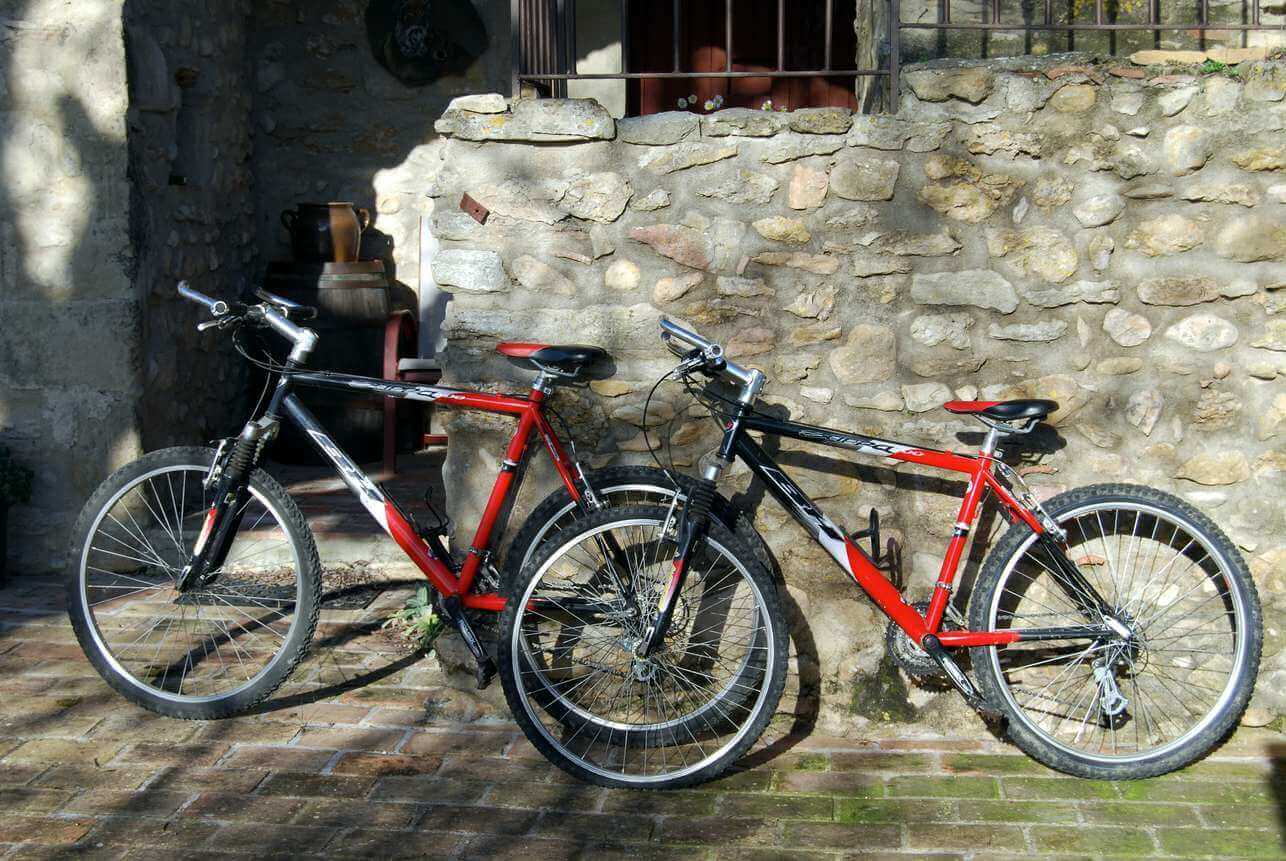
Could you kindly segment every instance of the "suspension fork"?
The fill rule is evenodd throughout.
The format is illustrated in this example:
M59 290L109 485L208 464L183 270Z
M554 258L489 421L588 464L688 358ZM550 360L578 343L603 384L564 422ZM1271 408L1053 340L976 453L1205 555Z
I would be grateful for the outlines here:
M207 512L192 555L178 576L176 584L178 591L183 592L206 585L225 563L232 544L232 538L239 529L249 495L249 480L264 446L274 436L278 425L275 420L265 418L247 424L226 455L218 456L212 466L215 483L213 495L214 500Z
M712 478L703 478L694 485L687 499L678 529L677 548L672 564L671 578L657 605L657 615L641 642L638 651L639 657L648 658L660 647L669 629L677 603L689 570L693 554L708 532L716 485Z
M706 469L701 480L695 484L687 500L678 530L677 547L670 580L658 603L656 617L637 648L638 657L649 658L660 648L669 629L677 603L688 574L693 554L708 532L718 477L732 463L737 439L742 430L742 422L752 400L757 393L757 386L744 390L735 415L726 425L723 440L713 461Z

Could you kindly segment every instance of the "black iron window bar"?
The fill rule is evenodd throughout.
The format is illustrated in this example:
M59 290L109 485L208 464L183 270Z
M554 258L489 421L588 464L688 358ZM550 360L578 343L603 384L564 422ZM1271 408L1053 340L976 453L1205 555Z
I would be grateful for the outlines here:
M1242 4L1242 22L1211 22L1209 0L1198 0L1198 22L1161 21L1160 0L1147 0L1147 20L1123 22L1108 19L1105 0L1095 0L1093 23L1055 22L1054 0L1044 0L1041 21L1003 22L1001 0L986 0L981 7L982 21L957 21L952 18L951 0L938 0L936 22L901 22L900 0L887 0L890 21L897 21L897 37L887 38L883 46L884 67L872 69L835 69L832 56L834 0L825 0L824 60L822 69L795 70L786 68L786 23L787 0L777 0L775 70L733 71L733 0L724 0L724 44L725 68L721 71L686 71L682 69L682 13L685 0L673 0L672 67L670 71L632 71L629 67L630 49L629 0L619 0L621 61L620 72L578 73L576 58L575 0L510 0L513 65L512 87L515 98L525 83L545 86L553 96L566 95L566 81L585 80L854 77L875 76L888 78L889 103L895 112L900 99L900 33L904 30L951 30L1025 32L1066 32L1071 40L1076 32L1153 32L1157 41L1163 31L1197 32L1203 50L1207 32L1240 32L1242 45L1246 45L1249 31L1286 31L1286 23L1263 24L1261 0Z
M553 95L566 95L565 83L570 80L697 79L851 77L875 76L890 77L890 91L896 94L897 40L887 40L887 67L874 69L835 69L833 61L834 0L825 0L825 36L823 69L786 69L786 24L787 0L778 0L776 19L776 69L749 71L733 71L733 0L724 0L724 45L725 65L722 71L686 71L682 69L682 13L686 0L672 0L672 68L668 71L632 71L629 67L631 41L629 22L630 0L619 0L621 59L621 72L579 73L576 68L575 0L511 0L512 46L514 61L513 92L517 97L523 83L545 85ZM896 20L900 13L899 0L888 0L890 20ZM665 0L645 0L659 4Z

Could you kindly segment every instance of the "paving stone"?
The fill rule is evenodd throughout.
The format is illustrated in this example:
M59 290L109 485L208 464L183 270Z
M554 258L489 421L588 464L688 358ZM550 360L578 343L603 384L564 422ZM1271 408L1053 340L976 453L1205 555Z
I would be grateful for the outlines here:
M839 796L880 797L884 796L884 785L882 779L850 772L790 772L781 774L775 786L780 791L804 793L815 793Z
M251 768L262 767L276 770L297 771L320 771L332 758L334 752L323 750L311 750L274 746L239 746L220 764L232 768Z
M1147 833L1137 828L1104 828L1079 826L1081 827L1032 827L1031 832L1032 840L1038 850L1044 852L1084 852L1100 854L1149 856L1155 852L1154 843Z
M1054 774L1051 770L1036 761L1024 756L1001 756L985 754L961 753L943 755L941 764L945 770L958 773L977 772L988 774L1018 774L1049 775Z
M219 820L241 820L278 823L288 821L304 807L303 802L295 799L269 798L248 795L212 794L202 794L183 810L183 815Z
M793 819L822 819L829 820L834 817L834 803L832 799L807 796L795 796L774 793L770 794L730 794L720 797L717 814L735 817L748 816L759 816L782 820Z
M901 844L901 827L896 825L857 823L791 822L785 825L783 841L789 847L850 848L859 846L865 849L887 849L898 848Z
M1026 842L1022 829L1014 825L991 824L981 825L953 824L948 828L939 825L912 823L907 828L908 843L913 848L955 848L973 850L1000 850L1018 853L1026 852Z
M1121 796L1127 800L1146 801L1173 801L1227 803L1274 803L1277 796L1270 784L1266 782L1220 782L1184 780L1172 775L1161 779L1128 782L1120 785Z
M938 797L961 798L999 798L999 785L993 777L956 777L952 776L940 777L899 776L891 779L889 783L889 795L893 797Z
M445 780L433 777L399 777L383 777L372 791L370 798L376 800L419 802L431 801L441 803L466 803L481 800L489 785L481 781Z
M432 774L440 768L442 761L440 757L358 753L344 753L331 770L336 774L371 775L375 776L398 775Z
M886 823L893 824L909 822L956 822L956 802L949 800L919 800L874 798L870 799L836 799L836 821L851 823Z
M854 771L858 772L879 771L890 771L900 773L937 773L940 767L937 757L931 754L886 752L882 751L840 751L832 754L830 758L832 771L841 772Z
M48 813L62 806L72 797L73 793L66 791L20 787L0 788L0 809L10 813Z
M1064 802L1029 802L1006 799L1002 801L994 800L960 800L957 804L956 815L960 821L1011 822L1034 822L1053 823L1078 821L1078 810L1073 804Z
M485 801L487 805L535 810L576 811L580 812L597 810L607 790L599 787L588 785L560 784L556 785L521 783L498 783L486 794ZM637 804L641 800L634 795L622 793L623 797ZM633 809L634 804L617 809L621 812L640 812Z
M115 765L134 767L149 765L156 766L198 767L214 765L228 753L228 744L179 745L156 743L140 743L131 745L116 757Z
M596 841L627 840L631 842L646 842L651 839L655 823L652 818L622 814L567 813L552 812L542 815L532 834L569 840Z
M774 844L780 829L779 824L755 818L730 818L714 816L710 817L666 817L661 821L658 840L663 843L722 845L741 843Z
M211 839L211 845L222 850L241 851L259 854L263 852L265 840L270 839L284 848L288 846L290 853L301 854L321 851L336 835L335 829L276 824L268 831L261 823L236 823L220 828Z
M1089 804L1084 804L1080 808L1086 822L1094 824L1131 826L1143 822L1160 825L1191 825L1194 821L1195 807L1183 804L1146 803L1121 801Z
M263 795L302 797L358 798L367 796L378 781L374 776L327 775L282 773L276 773L258 789L259 793Z
M480 861L492 861L496 859L511 859L515 861L558 861L584 857L609 857L610 850L597 849L587 853L587 847L578 842L548 838L481 835L465 840L457 857L464 859L476 859ZM662 854L664 850L651 847L632 847L625 852L627 857L651 858L653 853Z
M371 803L350 799L311 799L303 802L292 824L309 826L345 828L350 827L398 828L408 827L421 816L421 808L409 804L391 803Z
M83 818L61 818L26 816L6 816L0 823L0 844L27 842L42 844L69 844L74 843L89 833L96 820Z
M162 771L149 781L149 788L161 788L194 792L251 793L267 779L269 772L265 769L204 768L170 768Z
M1115 799L1120 797L1114 783L1104 781L1080 780L1065 778L1007 777L1003 780L1003 790L1005 798L1024 799Z
M1195 809L1207 826L1218 828L1246 828L1279 829L1281 825L1281 813L1278 805L1258 804L1240 804L1232 805L1216 804L1214 805L1201 805ZM1171 805L1162 805L1170 809L1188 810L1187 808ZM1191 824L1190 818L1183 824Z
M607 813L631 813L641 815L680 816L709 816L714 814L718 796L708 793L678 791L662 793L639 793L623 790L608 790L601 809Z
M63 739L34 739L26 741L4 756L4 763L14 762L18 763L31 762L37 763L92 762L97 765L106 764L124 745L108 740L86 741Z
M452 857L464 839L458 834L419 832L411 836L404 831L369 828L357 828L342 833L327 846L327 854L368 858L421 858L430 857L441 858Z

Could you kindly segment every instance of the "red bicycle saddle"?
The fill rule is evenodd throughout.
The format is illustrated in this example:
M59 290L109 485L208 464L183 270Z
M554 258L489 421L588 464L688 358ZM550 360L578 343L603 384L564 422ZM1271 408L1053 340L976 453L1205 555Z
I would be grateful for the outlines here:
M1040 399L1019 399L1006 401L951 401L944 404L944 408L951 412L961 414L979 414L995 420L1010 421L1029 419L1043 419L1060 407L1056 401Z
M598 347L583 345L551 345L528 342L503 342L496 345L497 352L505 356L516 365L573 379L601 379L611 376L615 371L612 355Z

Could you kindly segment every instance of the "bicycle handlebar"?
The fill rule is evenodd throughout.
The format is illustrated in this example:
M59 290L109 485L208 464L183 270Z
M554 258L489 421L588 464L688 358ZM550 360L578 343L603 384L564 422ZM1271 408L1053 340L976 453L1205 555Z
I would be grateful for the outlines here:
M237 305L238 315L266 325L291 342L293 346L289 360L298 363L303 363L316 344L318 336L313 330L296 325L274 305L279 303L288 314L294 307L302 311L311 310L306 307L264 292L260 297L268 300L263 304L248 307ZM226 318L234 312L234 307L225 301L214 299L194 289L185 281L180 281L177 287L179 295L204 307L216 318Z
M183 297L205 307L214 317L221 317L227 315L231 309L228 303L221 300L216 300L192 288L187 281L180 281L177 286L177 292Z
M765 377L761 371L745 368L725 358L722 346L703 337L695 332L680 326L665 318L661 318L662 339L669 345L672 339L684 342L693 348L699 350L712 362L717 364L718 372L735 380L742 385L742 403L749 403L757 396L765 381Z

